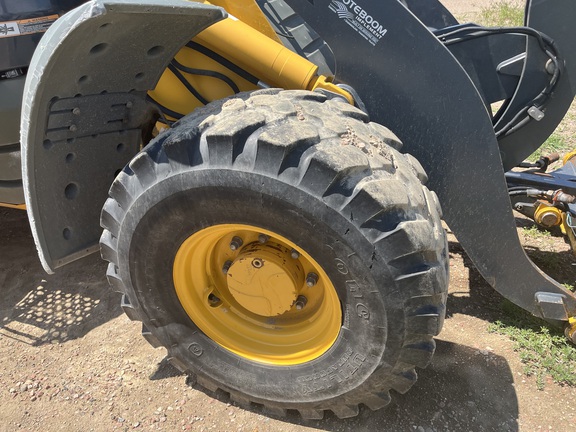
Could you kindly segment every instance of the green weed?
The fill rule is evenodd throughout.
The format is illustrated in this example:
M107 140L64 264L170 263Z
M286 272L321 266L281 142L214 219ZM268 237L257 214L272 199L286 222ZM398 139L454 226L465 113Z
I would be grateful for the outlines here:
M508 301L504 301L502 308L505 314L502 318L489 326L489 331L508 336L514 343L514 348L519 354L520 359L524 364L524 371L526 375L535 377L539 390L544 388L547 376L555 382L564 385L576 386L576 346L569 343L560 329L548 326L538 319L533 317L527 312Z
M571 151L571 145L561 136L555 133L553 133L543 144L539 149L530 156L528 158L529 161L534 162L539 159L543 155L550 155L551 153L558 152L562 157L564 153Z
M492 5L481 10L477 21L484 26L493 27L505 27L522 26L524 21L524 2L516 0L500 0Z
M528 237L535 238L546 238L551 237L551 233L548 231L540 228L536 225L531 225L533 226L522 228L524 235Z

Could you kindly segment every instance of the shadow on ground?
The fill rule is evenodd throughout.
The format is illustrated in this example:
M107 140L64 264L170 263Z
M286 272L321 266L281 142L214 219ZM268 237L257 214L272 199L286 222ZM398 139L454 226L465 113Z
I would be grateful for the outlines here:
M289 413L288 417L278 419L290 423L328 431L415 431L419 432L480 430L485 431L517 431L519 413L517 396L513 384L513 376L506 360L502 357L489 352L483 353L474 348L439 340L435 356L427 369L418 371L419 379L410 391L403 395L396 393L392 394L392 402L386 408L374 412L365 407L361 409L359 416L349 419L340 419L330 413L326 414L323 420L317 421L302 420L297 413ZM193 384L194 388L225 402L229 401L226 393L214 393ZM254 407L251 411L258 414L270 415L258 407Z
M0 209L0 285L2 293L0 299L0 333L3 337L12 338L34 346L65 341L82 337L91 330L120 315L119 294L112 292L105 277L105 263L95 254L71 264L60 270L54 275L48 275L41 266L33 241L25 212L11 209Z
M518 429L518 404L510 369L505 359L492 353L482 353L470 347L439 340L436 353L429 368L419 371L419 379L411 390L404 395L393 394L391 405L375 413L364 407L356 418L341 420L328 413L322 421L303 421L296 413L290 413L285 422L328 431L409 431L426 432L438 430L446 431L477 430L513 431ZM104 276L105 265L96 254L67 266L55 275L47 275L41 267L36 253L25 213L14 210L0 210L0 285L2 289L0 308L0 335L36 346L80 338L93 329L120 315L119 295L111 291ZM150 379L159 380L180 375L167 361L162 361ZM222 399L226 395L215 395L203 389L206 394ZM262 412L254 406L254 413Z

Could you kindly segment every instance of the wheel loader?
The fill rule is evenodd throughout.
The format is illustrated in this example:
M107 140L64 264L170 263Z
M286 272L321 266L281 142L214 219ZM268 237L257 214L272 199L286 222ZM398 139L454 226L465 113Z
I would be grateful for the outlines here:
M327 410L342 418L358 415L360 404L377 410L390 402L390 391L406 392L432 357L445 314L449 268L446 237L441 219L450 227L481 274L498 293L540 318L564 326L569 339L576 340L576 296L539 270L524 253L515 230L513 208L547 228L558 226L573 242L576 212L575 153L567 155L561 168L550 172L551 155L531 164L524 160L543 144L567 112L576 91L576 6L572 0L527 0L524 27L490 28L459 22L438 0L91 0L40 0L33 2L0 2L0 131L0 203L26 209L41 262L48 273L96 251L109 263L106 275L112 288L122 294L121 306L130 319L142 322L142 335L155 347L165 347L169 361L209 390L223 390L240 406L260 405L276 416L293 409L307 419L320 419Z

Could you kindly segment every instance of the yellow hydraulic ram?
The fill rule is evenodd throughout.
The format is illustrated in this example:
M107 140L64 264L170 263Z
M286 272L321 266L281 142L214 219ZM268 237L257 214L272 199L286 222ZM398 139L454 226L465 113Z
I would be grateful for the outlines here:
M0 202L0 207L14 208L15 209L26 210L26 208L25 204L14 204L4 203Z
M327 87L331 90L348 97L351 103L351 97L343 90L327 82L327 78L319 75L317 66L277 42L270 39L236 18L229 18L210 27L198 35L195 40L210 49L218 53L250 73L258 77L266 84L277 87L291 89L303 89L312 90L318 87Z
M330 82L330 78L318 74L318 69L316 65L285 47L277 41L277 36L269 37L269 30L260 22L245 22L231 14L228 18L209 27L194 38L193 42L225 59L239 68L258 78L260 85L290 89L315 90L319 87L342 96L350 103L354 103L352 96L344 90ZM204 104L195 97L184 91L182 82L176 78L173 71L166 70L155 90L150 92L150 97L161 105L177 113L186 114ZM225 75L237 84L240 91L257 89L255 83L247 83L243 78L204 55L185 47L176 55L176 61L190 68L210 69ZM195 76L185 73L180 74L209 102L233 94L228 86L213 79ZM228 8L228 2L222 0L210 2ZM250 0L245 3L255 4Z

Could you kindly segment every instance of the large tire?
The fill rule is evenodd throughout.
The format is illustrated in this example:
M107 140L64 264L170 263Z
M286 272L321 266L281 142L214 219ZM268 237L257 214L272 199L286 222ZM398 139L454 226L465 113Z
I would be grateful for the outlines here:
M210 104L185 117L147 146L116 179L102 213L101 255L109 262L108 275L111 285L123 294L123 307L129 317L142 321L145 335L154 346L165 346L173 363L210 390L222 389L239 405L262 404L272 413L283 414L289 409L298 410L304 418L321 418L327 409L342 418L357 415L359 403L378 410L389 402L391 388L404 394L416 380L415 366L426 367L435 351L433 336L439 333L444 319L448 272L446 236L441 226L437 197L421 184L427 178L416 159L398 152L401 145L397 138L382 126L369 122L365 113L337 99L328 100L321 94L302 91L262 90ZM277 341L279 354L270 361L259 357L260 341L254 341L254 353L225 348L244 336L233 329L218 343L207 336L219 322L196 323L193 319L211 308L201 301L186 301L187 292L195 292L197 282L216 287L221 292L233 289L219 284L225 276L207 260L191 259L182 266L177 258L190 240L223 227L225 233L217 240L229 244L232 235L230 229L251 227L290 247L302 253L296 264L304 266L316 265L322 284L301 289L321 293L320 306L304 306L337 316L335 338L316 342L302 341L313 352L308 358ZM266 324L282 333L286 317L298 317L295 307L283 314L255 316L251 304L234 318L239 325L267 333ZM203 249L192 241L203 254L217 257L222 249ZM334 321L327 320L326 334L334 330ZM336 297L336 309L326 303ZM297 322L307 327L305 319Z

